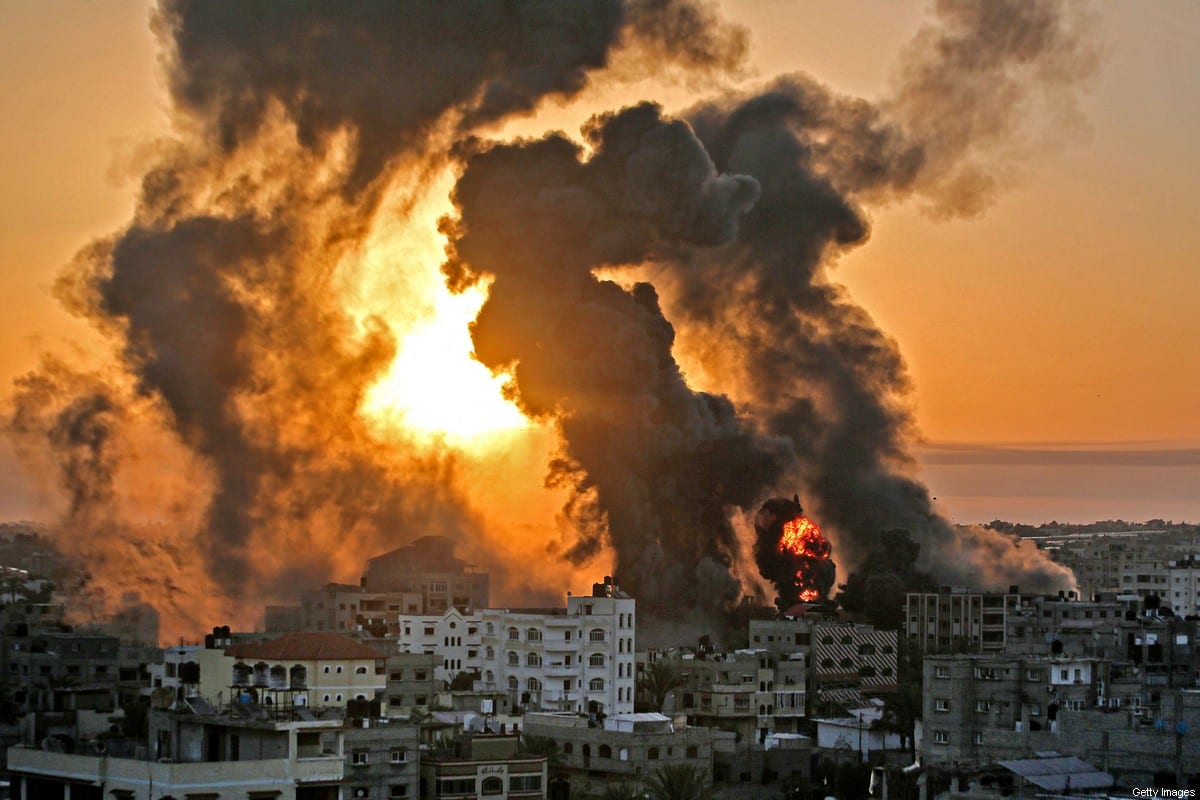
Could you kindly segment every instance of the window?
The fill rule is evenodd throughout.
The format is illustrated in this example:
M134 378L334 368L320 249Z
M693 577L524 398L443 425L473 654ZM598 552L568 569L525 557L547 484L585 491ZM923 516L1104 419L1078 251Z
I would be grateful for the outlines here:
M403 748L392 748L390 752L390 763L395 764L406 763L406 750Z
M408 789L407 784L392 784L389 789L389 798L404 798L408 797Z
M509 792L531 792L540 791L542 787L541 780L541 775L519 775L510 777Z
M659 748L655 747L650 747L647 752L647 756L648 760L658 760L660 756Z
M518 689L519 684L516 676L508 676L507 681L507 685L509 689L514 691Z
M693 745L686 748L686 757L690 759L698 758L698 747Z
M980 732L975 732L973 739L974 744L979 745L983 745L983 734Z
M991 702L987 700L978 700L976 704L976 712L985 713L991 711Z
M332 668L328 665L323 665L322 670L323 674L330 674Z
M605 662L604 654L600 653L594 653L589 658L589 667L603 667Z
M542 662L540 654L536 653L528 653L526 659L526 665L530 667L536 667L541 666Z
M934 731L934 739L935 743L940 744L949 744L949 737L947 731Z
M336 668L336 674L342 674L343 672L343 666L341 665L337 665Z
M519 666L519 658L518 654L514 651L508 651L507 656L508 666Z
M527 641L533 642L542 640L542 635L540 631L534 628L529 628L526 633Z
M519 630L515 627L509 627L507 633L507 638L510 640L519 640Z
M950 701L946 699L935 699L935 711L942 712L948 712L950 709Z
M604 680L600 678L594 678L589 681L589 691L604 691Z
M502 779L495 776L491 776L483 779L480 789L482 795L499 795L504 793L504 788Z
M362 766L370 764L369 751L365 749L356 749L352 751L352 764L356 766Z
M355 669L355 675L367 675L368 671L366 666L357 666Z
M541 690L541 685L537 678L533 677L527 678L527 690L532 692L536 692Z
M601 758L612 758L612 751L610 746L606 744L600 744L598 752L598 756Z
M601 629L592 629L589 634L589 640L592 642L605 642L605 632Z

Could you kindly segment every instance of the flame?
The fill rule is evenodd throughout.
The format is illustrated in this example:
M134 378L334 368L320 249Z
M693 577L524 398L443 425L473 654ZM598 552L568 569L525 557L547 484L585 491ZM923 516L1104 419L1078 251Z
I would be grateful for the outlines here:
M490 283L484 280L456 295L447 288L440 270L446 247L446 237L438 231L437 219L451 211L448 196L454 177L448 171L413 195L400 186L394 190L376 218L357 263L347 265L351 277L344 291L346 306L364 326L369 318L386 323L397 339L397 352L391 365L365 395L360 410L380 434L395 430L428 441L439 440L474 449L487 444L490 435L527 428L531 423L503 393L509 375L495 375L474 357L470 326L487 297Z
M799 557L795 579L795 583L798 589L798 597L801 601L808 602L820 599L821 593L816 581L817 565L830 557L831 545L823 536L819 526L806 516L800 515L784 523L779 548L781 552L789 552Z

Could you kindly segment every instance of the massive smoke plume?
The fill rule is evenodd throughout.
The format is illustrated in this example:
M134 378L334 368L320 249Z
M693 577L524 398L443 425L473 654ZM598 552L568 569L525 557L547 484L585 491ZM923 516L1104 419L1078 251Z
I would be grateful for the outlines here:
M125 229L84 249L58 285L61 298L116 343L118 366L100 377L49 368L22 380L9 428L26 454L42 449L66 496L64 547L93 561L100 582L139 577L143 597L176 597L163 621L166 633L196 630L197 616L237 613L239 599L276 597L331 577L353 580L365 559L415 534L447 533L469 542L489 525L463 488L453 450L379 439L362 418L363 398L397 353L389 320L350 312L343 301L382 209L409 209L448 163L461 173L443 229L450 241L445 271L452 288L493 281L473 332L478 358L493 369L512 369L511 395L525 413L553 427L561 442L547 482L568 492L569 560L581 564L609 546L620 582L658 614L729 606L743 590L734 574L745 558L734 523L771 495L800 486L848 560L884 528L909 528L933 570L948 579L984 578L1047 585L1062 577L1048 563L992 535L961 536L933 512L925 489L909 477L907 380L897 348L825 273L840 251L867 238L864 205L919 195L937 214L977 213L1004 179L996 165L1018 133L1027 101L1052 86L1065 93L1088 69L1090 56L1055 2L940 3L938 24L917 35L888 99L875 103L839 97L807 77L785 77L754 93L722 95L673 120L649 102L592 119L580 145L561 135L507 145L478 139L547 99L574 97L620 48L651 64L712 76L740 68L747 38L699 0L293 4L163 0L155 14L176 131L142 181L136 214ZM168 528L136 526L119 478L146 440L148 424L183 466L164 491ZM694 357L728 383L709 393L689 386L675 358L677 328ZM596 276L598 267L639 267L649 279L628 287Z

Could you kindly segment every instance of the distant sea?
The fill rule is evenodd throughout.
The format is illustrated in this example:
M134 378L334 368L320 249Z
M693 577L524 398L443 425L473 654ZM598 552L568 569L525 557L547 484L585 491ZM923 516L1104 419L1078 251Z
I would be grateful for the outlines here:
M983 445L925 444L916 451L922 481L928 486L938 510L957 523L989 522L995 519L1032 524L1052 521L1082 523L1113 519L1140 521L1155 519L1178 522L1200 523L1200 445L1165 446L1160 443L1116 443L1100 445Z

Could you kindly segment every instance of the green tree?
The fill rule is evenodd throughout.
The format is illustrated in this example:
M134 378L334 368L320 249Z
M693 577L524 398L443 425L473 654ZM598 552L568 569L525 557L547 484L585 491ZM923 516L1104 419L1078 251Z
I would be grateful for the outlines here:
M903 746L907 747L915 761L915 721L922 717L923 695L923 654L919 646L900 635L897 663L897 691L885 697L881 718L871 726L884 732L899 734Z
M712 800L713 794L707 771L701 768L686 764L670 764L660 768L650 775L646 782L650 797L656 800Z
M546 736L522 734L521 741L521 750L531 755L546 757L549 771L553 773L562 770L565 766L565 762L558 744L553 738Z
M670 660L660 659L647 663L642 677L637 681L637 690L650 694L653 710L661 712L668 694L678 688L682 688L687 682Z

